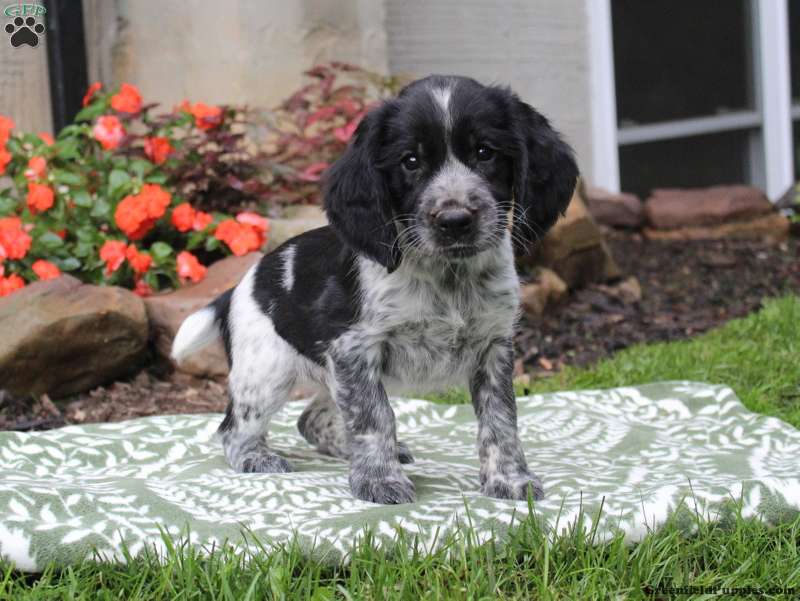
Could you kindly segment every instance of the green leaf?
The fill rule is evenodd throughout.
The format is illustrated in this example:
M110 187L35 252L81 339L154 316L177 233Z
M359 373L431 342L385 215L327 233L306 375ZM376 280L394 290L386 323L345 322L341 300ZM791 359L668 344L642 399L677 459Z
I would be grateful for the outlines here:
M87 190L83 189L75 190L72 195L74 203L79 207L88 208L92 206L93 202L90 195Z
M47 250L52 251L64 245L64 242L59 236L52 232L46 232L37 238L37 243Z
M104 198L98 197L94 202L90 214L92 217L99 218L105 218L109 216L111 207L110 205Z
M83 177L80 174L74 173L61 169L53 169L51 172L56 183L72 186L78 186L84 183Z
M141 179L144 179L145 175L152 170L153 166L150 162L142 159L134 159L130 164L130 169L135 175Z
M68 138L60 138L55 144L56 156L64 160L68 160L77 159L80 155L78 148L79 144L78 139L70 137Z
M15 199L8 197L0 196L0 216L6 216L14 213L18 203Z
M196 248L203 243L204 238L204 234L201 232L193 232L188 236L186 246L187 250L192 250Z
M153 183L162 184L166 183L167 179L166 174L160 173L156 173L147 177L146 180L147 183Z
M105 102L95 102L79 111L75 117L75 122L86 121L90 121L103 114L107 109Z
M161 263L167 259L172 255L174 251L170 245L164 242L159 241L152 244L149 250L153 258L157 263Z
M216 238L210 235L205 242L204 247L206 251L212 251L216 250L220 248L220 241Z
M72 253L75 257L79 257L81 258L90 256L94 253L95 247L92 243L85 241L79 241L73 248Z
M131 185L131 179L127 172L117 169L113 169L109 175L109 190L108 194L112 199L123 195Z
M67 258L58 260L56 263L62 271L73 271L79 269L81 266L81 262L77 258L73 257L69 257Z

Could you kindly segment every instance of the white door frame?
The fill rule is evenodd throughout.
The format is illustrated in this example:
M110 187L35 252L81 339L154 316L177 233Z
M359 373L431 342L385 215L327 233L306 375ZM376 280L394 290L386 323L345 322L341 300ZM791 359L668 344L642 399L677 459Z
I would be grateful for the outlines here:
M684 120L680 122L646 125L620 132L617 127L611 0L586 0L589 39L590 99L592 126L592 183L615 192L620 190L619 144L634 143L751 126L758 126L756 138L763 143L755 145L751 171L753 183L764 186L768 197L774 201L794 182L790 67L788 28L788 0L752 0L755 110L727 116Z

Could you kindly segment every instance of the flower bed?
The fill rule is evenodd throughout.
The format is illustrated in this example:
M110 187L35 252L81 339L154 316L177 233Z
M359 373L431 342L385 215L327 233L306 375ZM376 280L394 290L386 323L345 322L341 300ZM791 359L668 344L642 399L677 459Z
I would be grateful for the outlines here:
M231 108L185 103L167 114L153 115L155 105L144 105L136 86L124 83L116 93L105 93L98 82L89 88L75 123L64 128L55 140L45 132L37 135L17 131L10 117L0 118L0 187L0 296L10 294L32 281L51 279L66 271L88 283L124 286L141 295L204 278L207 264L228 254L242 255L262 247L269 229L269 221L255 212L241 212L234 217L222 211L207 212L197 206L211 190L233 189L229 179L252 174L256 171L243 150L243 134L237 131L242 112Z

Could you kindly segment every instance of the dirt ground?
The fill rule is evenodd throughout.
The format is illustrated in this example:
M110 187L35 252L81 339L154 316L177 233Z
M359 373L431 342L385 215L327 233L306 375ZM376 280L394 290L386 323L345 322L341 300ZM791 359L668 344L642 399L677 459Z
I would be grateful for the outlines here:
M523 318L516 337L517 357L521 359L526 372L543 375L560 369L564 365L588 365L632 344L679 339L697 334L758 309L763 299L789 292L800 293L800 241L795 239L778 246L750 241L655 242L643 240L638 234L613 232L608 235L611 249L624 274L638 278L643 294L639 302L625 302L607 288L594 286L573 292L558 307L549 308L542 318ZM73 423L116 421L155 414L223 411L227 401L224 383L196 379L151 368L126 381L99 388L75 398L54 402L45 396L32 405L29 399L15 399L0 391L0 429L21 431L47 429Z

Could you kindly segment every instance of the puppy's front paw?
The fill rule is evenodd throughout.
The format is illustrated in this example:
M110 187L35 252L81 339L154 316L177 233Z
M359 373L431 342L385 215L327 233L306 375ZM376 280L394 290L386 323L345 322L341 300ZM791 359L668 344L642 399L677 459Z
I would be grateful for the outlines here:
M496 473L487 475L481 487L482 494L491 497L500 499L523 500L527 500L529 491L535 501L544 498L544 489L541 481L536 475L526 471L522 471L510 476L503 474Z
M373 478L351 473L350 480L351 491L354 496L365 501L382 504L400 504L414 502L416 497L414 484L402 472L398 471L386 477Z

